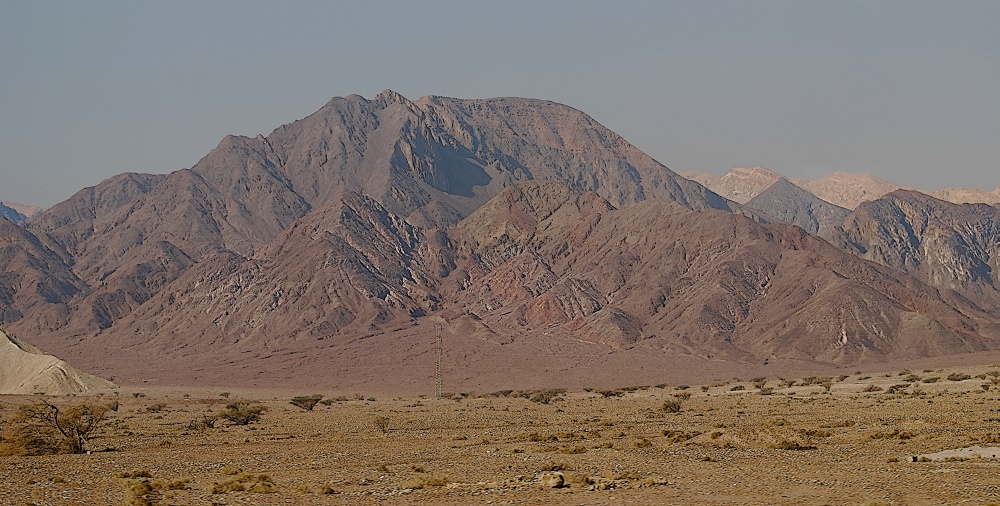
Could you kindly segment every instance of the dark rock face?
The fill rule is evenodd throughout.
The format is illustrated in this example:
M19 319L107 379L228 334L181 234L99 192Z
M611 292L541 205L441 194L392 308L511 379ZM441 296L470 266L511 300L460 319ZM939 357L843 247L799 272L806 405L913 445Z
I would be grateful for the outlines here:
M841 225L850 211L822 200L805 190L793 184L785 178L780 178L777 182L747 202L745 206L779 222L797 226L811 234L826 238L830 236L836 226Z

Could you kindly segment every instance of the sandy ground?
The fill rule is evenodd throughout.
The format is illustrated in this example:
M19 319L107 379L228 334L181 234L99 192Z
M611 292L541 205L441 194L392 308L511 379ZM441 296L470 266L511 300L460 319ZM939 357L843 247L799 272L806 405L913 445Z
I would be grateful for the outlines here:
M962 447L1000 447L1000 388L987 373L1000 367L987 367L865 373L830 379L828 392L822 378L788 387L786 381L769 377L761 390L750 381L730 381L701 386L649 386L604 393L573 391L558 395L546 404L521 397L375 398L328 392L331 403L307 412L288 403L292 396L314 393L280 390L227 391L187 388L128 388L116 393L120 406L90 445L91 454L35 457L0 457L0 504L207 504L913 504L1000 504L1000 459L967 457L971 453L955 453L951 459L912 459ZM242 427L221 422L214 428L189 428L190 421L219 410L236 398L258 401L268 408L259 421ZM32 397L0 396L4 421ZM664 403L681 395L681 412L664 412ZM81 402L83 397L49 397L57 405ZM239 483L257 490L212 492ZM968 379L948 380L953 371L971 375ZM114 394L86 400L104 402L115 398Z

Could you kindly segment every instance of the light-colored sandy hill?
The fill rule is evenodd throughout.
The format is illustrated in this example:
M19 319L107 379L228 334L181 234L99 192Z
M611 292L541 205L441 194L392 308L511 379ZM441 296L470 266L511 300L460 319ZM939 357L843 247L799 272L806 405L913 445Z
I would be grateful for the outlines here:
M988 191L977 188L948 188L940 190L924 192L936 198L958 204L969 203L984 203L992 205L1000 203L1000 186L992 191Z
M782 176L764 167L757 166L749 168L735 168L721 176L711 174L695 172L687 172L680 175L684 177L695 181L707 187L721 196L742 204L746 203L770 187Z
M0 394L10 394L19 395L39 393L57 395L100 391L118 388L115 384L103 379L77 370L64 361L47 354L0 331Z
M1000 203L1000 186L992 191L975 188L948 188L937 190L921 190L901 185L869 174L846 172L835 172L818 179L788 178L791 182L827 202L852 210L865 201L872 201L898 189L916 190L939 199L957 204L970 203L984 203L992 205ZM683 177L697 182L726 198L744 204L758 195L775 183L782 176L764 167L735 168L722 175L692 171L681 173Z
M897 189L910 189L884 179L869 174L845 172L835 172L822 178L814 180L807 180L794 178L790 179L793 183L809 191L823 200L848 209L854 209L863 202L877 199Z

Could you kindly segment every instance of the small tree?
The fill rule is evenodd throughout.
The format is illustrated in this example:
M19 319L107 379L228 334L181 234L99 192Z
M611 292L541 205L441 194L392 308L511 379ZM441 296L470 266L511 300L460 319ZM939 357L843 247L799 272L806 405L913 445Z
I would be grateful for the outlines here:
M87 444L98 427L102 424L109 409L107 406L86 402L73 406L61 408L43 399L32 404L22 405L13 420L4 443L2 453L16 455L44 455L62 453L85 453Z
M325 397L321 394L315 394L308 396L300 396L292 398L290 402L291 404L308 411L312 411L316 404Z
M259 421L262 414L267 409L262 405L241 400L233 402L227 405L226 409L217 413L218 418L227 420L235 425L247 425L254 422Z
M390 421L389 417L383 416L378 416L373 421L375 427L383 433L388 433Z

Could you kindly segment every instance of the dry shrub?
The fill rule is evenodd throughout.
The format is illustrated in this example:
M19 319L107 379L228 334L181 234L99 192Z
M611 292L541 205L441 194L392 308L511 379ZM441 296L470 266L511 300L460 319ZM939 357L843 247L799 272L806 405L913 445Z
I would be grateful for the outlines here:
M245 472L241 472L221 481L213 483L209 491L213 494L219 494L233 491L240 492L246 492L264 494L274 493L278 491L278 487L267 474L255 475Z
M0 442L0 455L21 456L31 456L67 453L85 453L89 441L105 420L105 416L109 410L107 406L86 401L77 405L61 408L44 400L40 400L34 403L20 406L17 413L9 424L5 436Z
M529 400L533 402L544 404L549 404L550 402L564 400L561 396L567 390L563 389L548 389L546 390L542 390L535 392L530 396Z
M385 416L379 416L374 419L373 423L377 429L381 431L383 434L388 433L389 429L390 419Z
M163 491L174 490L184 490L189 488L190 479L182 479L169 481L163 480L150 481L148 471L132 471L127 473L121 473L119 477L129 478L133 477L142 478L137 481L127 481L125 487L126 496L125 501L126 506L151 506L159 503L164 497Z
M804 445L796 441L788 439L782 439L768 446L773 449L802 451L803 450L815 450L816 446Z
M399 488L404 489L422 489L428 487L439 487L447 485L449 482L448 478L441 475L429 474L427 475L414 477L403 481L399 484Z
M309 396L298 396L291 399L290 403L295 406L308 411L312 411L316 404L322 400L324 396L321 394L314 394Z
M227 405L226 409L215 414L217 418L226 420L235 425L247 425L251 423L259 421L261 416L267 409L262 405L245 401L236 401Z
M666 399L662 405L661 410L668 413L677 413L681 411L681 407L682 403L681 399L675 397Z
M700 435L702 433L695 431L669 430L663 430L662 433L670 443L682 443Z

